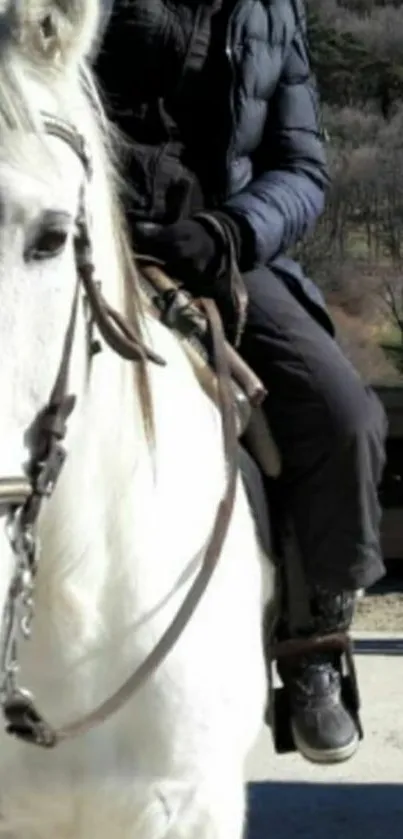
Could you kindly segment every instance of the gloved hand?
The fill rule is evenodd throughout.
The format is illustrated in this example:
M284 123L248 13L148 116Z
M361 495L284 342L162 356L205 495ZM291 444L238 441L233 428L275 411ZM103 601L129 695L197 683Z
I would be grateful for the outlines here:
M182 283L194 296L203 295L212 295L214 290L214 282L226 267L225 262L228 256L228 249L224 238L210 226L195 218L190 218L167 226L151 223L137 223L135 230L135 246L140 254L153 256L162 261L167 272L172 278ZM222 214L220 214L221 225L223 222ZM233 242L237 251L237 241ZM236 224L231 220L229 226Z

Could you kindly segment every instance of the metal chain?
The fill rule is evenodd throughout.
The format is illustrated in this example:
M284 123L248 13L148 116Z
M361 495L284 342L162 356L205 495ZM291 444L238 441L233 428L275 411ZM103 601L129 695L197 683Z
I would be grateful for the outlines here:
M7 532L11 547L16 558L16 566L10 586L5 608L4 621L4 639L1 660L1 668L0 697L2 704L20 692L17 681L19 672L18 654L18 640L21 635L25 640L30 638L34 611L34 602L33 597L39 552L38 545L31 528L21 526L20 517L21 510L14 513L8 524Z

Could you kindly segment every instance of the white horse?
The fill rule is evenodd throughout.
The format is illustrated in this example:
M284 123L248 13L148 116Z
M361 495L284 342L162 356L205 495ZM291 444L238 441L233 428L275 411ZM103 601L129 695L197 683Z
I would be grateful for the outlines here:
M76 405L67 423L67 459L52 497L41 508L37 531L42 548L36 585L32 638L20 644L21 683L33 690L41 713L56 726L88 712L116 691L152 649L177 612L201 564L226 481L221 425L218 410L201 390L185 354L170 332L141 310L138 290L127 282L129 257L117 233L115 183L88 72L80 72L97 28L96 0L0 0L0 478L24 476L31 454L29 428L48 401L58 373L74 301L77 271L73 238L85 186L96 270L108 302L126 315L167 366L145 364L142 375L107 347L90 362L85 309L80 292L67 390L76 395ZM239 481L233 515L216 572L196 612L166 660L122 709L88 732L48 750L29 745L0 731L0 830L14 839L158 839L162 838L240 839L244 821L244 763L261 725L266 691L261 635L262 591L260 550L243 488ZM87 139L94 174L88 185L83 162L67 141L43 130L43 112L68 121ZM16 560L10 539L5 506L0 512L0 610L6 605ZM149 442L150 400L152 404L154 442Z

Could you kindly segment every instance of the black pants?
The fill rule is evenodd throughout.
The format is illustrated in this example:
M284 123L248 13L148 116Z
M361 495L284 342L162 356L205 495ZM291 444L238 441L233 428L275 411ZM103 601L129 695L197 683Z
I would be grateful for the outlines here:
M377 490L385 460L384 449L386 421L382 406L373 391L365 386L332 337L313 318L294 297L281 280L263 266L244 276L250 299L248 321L241 348L241 354L259 376L269 391L265 406L272 431L282 455L283 471L278 483L278 492L292 522L308 581L337 591L369 587L384 574L379 535L380 511Z

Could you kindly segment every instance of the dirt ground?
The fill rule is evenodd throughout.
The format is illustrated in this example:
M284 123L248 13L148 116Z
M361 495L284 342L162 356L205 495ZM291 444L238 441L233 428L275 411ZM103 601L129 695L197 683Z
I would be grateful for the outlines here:
M356 630L403 632L403 567L402 569L401 579L395 579L385 582L372 592L368 593L358 604L355 622L355 626Z

